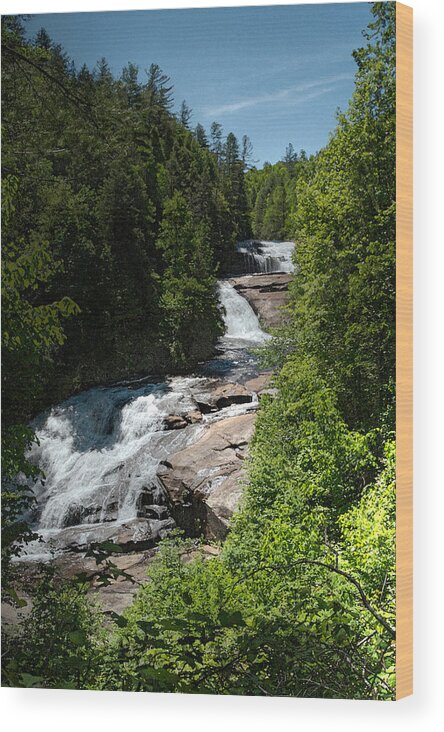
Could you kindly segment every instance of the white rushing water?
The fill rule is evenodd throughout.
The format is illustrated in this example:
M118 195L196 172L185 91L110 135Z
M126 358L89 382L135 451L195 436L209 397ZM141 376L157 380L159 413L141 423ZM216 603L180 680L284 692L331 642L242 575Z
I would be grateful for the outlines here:
M78 534L87 534L90 541L100 541L109 536L102 531L112 525L116 527L139 516L149 517L157 531L164 524L170 528L171 520L165 506L165 496L156 476L160 462L196 438L203 427L199 425L191 425L181 430L165 430L164 420L167 415L188 413L197 408L191 391L202 388L205 379L190 377L177 377L160 384L144 384L136 389L123 385L113 387L91 389L67 400L39 417L33 425L39 442L31 451L30 459L43 469L46 478L35 486L38 508L33 524L45 542L55 542L56 548L63 548L64 540L69 544L73 537L68 527L74 527ZM44 559L50 548L41 542L34 542L25 551L33 559ZM140 496L144 496L144 505L140 504Z
M245 266L245 271L249 273L290 273L294 272L294 265L291 258L294 248L294 242L288 241L248 241L242 242L238 245L238 252L242 254Z
M35 432L40 443L33 448L32 459L42 467L47 479L39 487L41 510L38 526L43 529L60 528L83 523L100 522L112 519L121 521L132 517L135 499L143 488L152 484L159 461L165 454L165 435L169 438L168 442L181 440L181 433L165 433L162 423L166 415L193 409L189 389L195 379L173 379L169 384L147 385L136 391L123 387L89 390L69 399L50 411Z
M258 319L252 308L246 299L240 295L232 285L227 282L219 282L220 301L224 309L224 317L226 328L225 337L246 341L253 343L260 344L271 337L261 329Z
M86 391L70 398L39 416L32 424L39 442L32 447L30 459L44 470L45 478L34 486L38 505L31 518L33 526L43 540L28 545L25 552L30 559L47 559L52 551L59 552L74 544L78 546L115 537L120 527L142 520L144 530L160 536L174 525L167 506L166 496L157 476L160 463L200 437L207 423L257 408L257 398L246 404L234 404L215 413L205 414L201 422L178 430L165 429L165 419L170 415L189 415L197 408L196 404L209 390L208 376L236 381L251 377L257 372L256 359L249 349L266 341L270 336L261 329L258 319L248 302L226 281L219 282L220 302L223 307L226 332L218 343L218 356L201 368L201 376L167 378L163 383L147 383L146 379Z

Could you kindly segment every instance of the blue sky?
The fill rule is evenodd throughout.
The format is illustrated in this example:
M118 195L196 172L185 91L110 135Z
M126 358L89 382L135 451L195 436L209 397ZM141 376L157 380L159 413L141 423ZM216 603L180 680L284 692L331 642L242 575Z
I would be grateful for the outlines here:
M27 24L29 34L33 35L40 27L45 27L52 39L61 44L79 69L84 62L92 68L102 56L106 57L113 73L118 76L129 60L138 65L142 82L151 63L158 63L173 81L177 109L184 98L193 111L192 124L201 123L208 129L214 119L222 123L225 133L232 131L240 138L245 132L253 143L254 157L259 166L266 160L273 162L281 158L288 143L312 153L324 146L334 126L337 107L345 109L353 88L355 64L350 52L363 44L362 32L371 18L369 3L339 4L278 6L53 14L34 15Z

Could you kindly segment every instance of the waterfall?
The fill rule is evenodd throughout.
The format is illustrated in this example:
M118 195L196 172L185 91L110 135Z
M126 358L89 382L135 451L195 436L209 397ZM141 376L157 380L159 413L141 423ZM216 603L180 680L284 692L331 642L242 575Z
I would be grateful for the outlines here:
M109 538L109 529L142 517L154 532L174 525L167 510L165 496L155 476L160 462L193 440L203 428L199 425L190 425L185 429L174 431L164 430L164 418L170 414L185 414L196 408L191 390L202 387L204 380L196 377L177 377L160 384L146 384L135 389L129 385L92 389L71 398L40 416L33 424L39 444L33 446L29 458L43 469L46 478L34 487L37 500L37 511L32 523L45 542L35 542L28 547L26 553L35 559L46 558L50 548L44 544L55 540L56 548L64 548L72 538L72 531L86 535L89 542Z
M294 247L294 242L282 241L246 241L239 244L237 250L243 258L245 272L251 274L258 273L267 274L280 272L283 273L290 273L294 272L294 266L291 257Z
M29 559L44 560L71 547L84 547L90 543L119 538L119 527L137 537L148 535L159 539L174 526L163 489L157 478L160 463L198 438L208 422L243 413L257 407L257 399L245 404L236 404L221 410L218 414L205 415L200 423L191 423L179 430L164 429L167 415L190 415L195 409L200 396L211 390L211 383L205 375L236 381L254 376L257 371L256 357L247 349L262 343L270 337L261 328L257 317L250 305L228 282L219 282L220 301L224 311L226 334L220 339L217 357L201 367L199 376L166 378L163 383L149 383L146 379L91 389L70 398L39 416L32 424L38 440L31 450L29 459L42 468L46 478L33 486L38 504L29 519L34 529L43 539L27 545L25 552Z
M260 344L271 337L261 329L258 319L252 308L246 299L240 295L232 285L227 282L221 281L219 285L220 301L224 309L224 317L226 328L226 332L225 337Z

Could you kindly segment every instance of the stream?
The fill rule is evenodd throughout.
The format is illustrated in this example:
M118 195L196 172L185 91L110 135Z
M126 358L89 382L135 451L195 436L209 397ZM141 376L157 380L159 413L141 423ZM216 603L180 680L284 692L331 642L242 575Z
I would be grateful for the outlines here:
M219 281L219 294L226 330L217 345L214 357L200 366L192 376L165 378L161 383L144 379L122 382L111 386L94 388L74 396L38 416L32 424L38 440L31 450L30 459L44 470L45 479L34 486L38 506L30 518L34 530L39 533L41 539L28 545L24 551L28 560L44 561L71 548L86 548L89 544L106 540L122 541L122 534L134 542L140 532L148 532L156 541L164 537L176 524L169 509L169 502L158 476L159 467L173 454L195 443L203 436L210 425L220 420L257 410L258 398L255 393L240 403L230 403L215 410L204 410L201 405L208 403L216 384L240 385L258 376L259 368L253 350L271 337L262 329L255 313L246 298L242 297L228 279ZM292 272L292 243L288 242L241 243L238 248L239 255L245 259L245 273ZM180 429L168 427L171 418L182 425Z

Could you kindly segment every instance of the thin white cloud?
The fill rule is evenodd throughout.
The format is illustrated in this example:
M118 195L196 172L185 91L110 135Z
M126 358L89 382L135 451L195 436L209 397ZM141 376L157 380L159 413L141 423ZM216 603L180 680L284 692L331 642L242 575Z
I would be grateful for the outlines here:
M332 77L323 79L282 89L272 93L251 97L234 102L206 108L205 113L206 117L216 117L261 105L280 102L292 105L302 103L320 96L333 90L334 86L325 86L353 78L353 74L342 74ZM323 87L313 92L317 87Z

